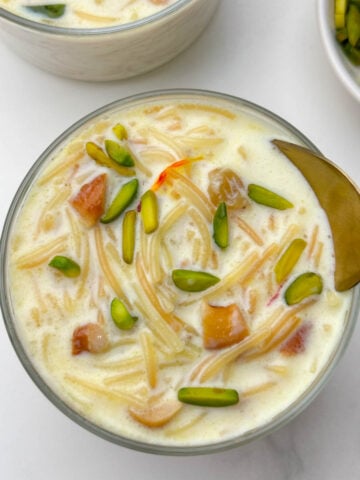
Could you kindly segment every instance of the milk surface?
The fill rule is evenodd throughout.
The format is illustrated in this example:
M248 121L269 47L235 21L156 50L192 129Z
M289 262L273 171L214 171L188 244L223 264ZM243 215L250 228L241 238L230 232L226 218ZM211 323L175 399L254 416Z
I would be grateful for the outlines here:
M175 3L178 0L69 0L65 0L61 2L51 0L43 2L36 0L0 0L0 5L15 14L38 22L61 27L74 28L97 28L133 22L152 15ZM49 18L47 15L29 10L27 7L43 5L61 4L66 5L64 14L58 18Z
M17 329L30 359L51 389L74 410L104 429L135 440L161 445L198 445L225 441L265 425L295 402L317 378L335 350L344 327L351 299L350 292L338 293L334 290L334 254L331 233L326 216L312 190L299 172L271 143L272 138L296 141L284 128L245 107L193 99L180 98L171 100L146 101L105 114L88 122L51 156L41 169L23 202L12 231L8 268ZM144 234L139 214L136 226L135 261L129 266L121 259L122 217L109 224L87 228L69 202L81 187L101 173L107 174L107 207L120 188L128 179L96 163L86 154L85 143L91 141L103 147L105 138L116 140L111 127L119 123L125 126L129 137L121 142L133 154L139 186L138 197L128 209L137 209L141 195L151 187L165 169L181 159L197 158L191 164L174 169L205 195L200 201L194 199L181 179L169 178L156 190L159 206L159 229L151 235ZM286 327L295 315L299 325L311 324L303 352L288 356L281 352L281 346L296 330L288 334L275 348L265 351L265 336L207 379L207 365L235 347L209 351L203 348L202 327L202 304L225 306L235 303L242 311L251 335L258 335L266 324L270 328L280 317L297 308L286 305L284 295L286 288L297 276L310 270L322 276L323 293L311 297L314 301L289 317ZM201 385L236 389L241 399L237 405L221 408L182 405L178 413L161 427L153 428L136 421L129 413L129 408L176 402L179 387ZM229 213L230 245L222 251L213 241L212 217L207 216L207 208L214 212L208 193L210 171L221 167L230 169L242 179L247 206L242 210ZM172 270L178 268L206 271L220 278L220 283L247 262L246 272L223 290L190 293L179 290L170 279ZM101 325L111 345L105 353L72 355L71 342L74 329L89 322ZM276 285L274 268L282 253L294 238L303 238L308 244L284 285ZM282 211L258 204L246 197L246 186L251 183L261 185L291 201L294 208ZM135 327L128 331L120 331L112 321L109 307L112 299L122 295L128 304L131 314L138 317ZM67 278L50 268L48 263L55 254L65 255L77 261L82 268L81 277ZM144 331L154 346L157 377L156 386L151 386L143 343ZM146 292L140 278L139 268L154 292L160 311ZM164 320L175 317L182 321L182 327L175 330ZM238 217L258 235L254 238L237 223ZM32 255L41 257L35 266L29 265ZM272 252L268 258L263 256L269 248ZM53 249L45 247L58 240ZM252 264L259 265L251 273ZM204 257L208 247L211 253Z

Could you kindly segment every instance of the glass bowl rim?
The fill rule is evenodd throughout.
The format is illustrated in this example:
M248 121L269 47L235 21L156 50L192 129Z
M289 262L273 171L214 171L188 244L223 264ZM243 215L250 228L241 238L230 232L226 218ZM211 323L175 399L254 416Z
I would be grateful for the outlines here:
M151 24L164 19L194 1L195 0L176 0L173 4L160 10L159 12L147 16L135 21L126 23L103 27L84 28L62 27L40 23L13 13L2 7L0 7L0 19L3 18L15 24L29 29L35 31L57 35L82 37L106 35L129 31Z
M67 129L52 142L34 163L25 176L18 189L10 205L4 224L0 240L0 256L2 260L0 270L0 305L6 329L15 352L27 373L47 399L69 418L80 426L102 438L111 442L135 450L155 454L178 456L185 456L215 453L237 447L263 437L275 431L285 425L303 411L319 393L326 383L345 350L353 332L356 323L360 302L360 285L356 286L352 291L351 305L348 314L345 329L334 351L319 374L302 394L295 401L266 424L239 436L235 436L221 442L188 446L179 446L147 443L118 435L88 420L70 407L47 384L34 367L17 333L13 319L6 278L7 264L7 250L11 228L21 205L21 201L28 191L41 166L58 147L80 128L88 122L105 113L134 104L142 100L152 100L168 98L176 98L180 96L211 99L219 99L229 103L247 108L252 112L259 113L287 130L316 153L320 153L316 146L295 127L276 114L257 104L235 96L208 90L198 89L161 89L129 96L119 99L97 109L80 119Z

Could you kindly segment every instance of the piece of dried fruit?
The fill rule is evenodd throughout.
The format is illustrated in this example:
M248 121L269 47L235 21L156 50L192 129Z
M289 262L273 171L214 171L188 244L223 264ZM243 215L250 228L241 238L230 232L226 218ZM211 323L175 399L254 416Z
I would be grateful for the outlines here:
M219 278L213 275L206 272L180 269L177 269L172 271L172 279L175 285L180 289L184 291L191 292L197 292L205 290L219 282L220 280Z
M145 233L149 234L155 231L158 227L158 203L156 195L153 190L148 190L142 195L141 200L141 216Z
M249 335L249 329L241 311L237 305L233 304L226 306L215 306L204 304L202 312L203 342L205 349L220 349L234 344L239 342Z
M131 168L120 165L109 157L99 146L92 142L86 142L86 150L89 156L97 163L102 166L106 167L115 171L123 176L135 176L135 170Z
M225 202L219 203L219 205L215 213L213 221L213 237L215 242L220 248L225 249L229 244L229 230L228 221L227 210Z
M111 303L110 309L111 313L112 320L119 329L123 330L127 330L132 329L136 322L139 317L132 316L128 311L123 302L117 298L114 298Z
M81 272L81 268L80 267L76 262L69 258L64 256L56 256L49 262L49 266L50 266L56 269L62 273L66 276L72 278L77 277L79 276Z
M228 389L212 387L183 387L178 392L178 400L184 403L198 406L213 407L222 407L234 405L239 402L239 396L237 391L233 389Z
M135 238L136 218L137 214L135 210L130 210L125 213L123 221L122 230L122 255L123 259L127 264L131 264L133 262L135 245Z
M98 220L104 212L106 193L106 186L107 174L101 174L88 183L84 184L80 189L80 190L74 198L70 200L71 205L74 207L89 227L93 226Z
M130 167L135 165L134 161L130 153L126 148L114 141L110 140L105 140L105 148L108 155L113 160L118 164L123 166Z
M275 209L282 210L293 208L293 204L286 199L279 195L261 186L254 184L248 184L248 196L254 201L259 204L261 204Z
M301 325L289 339L284 342L280 348L281 353L285 355L290 356L305 352L306 344L312 325L311 323L306 323Z
M109 223L113 221L120 216L123 211L128 207L135 197L137 192L139 183L137 179L134 179L122 185L122 186L113 200L104 216L100 218L101 223Z
M144 407L143 409L134 407L129 407L129 413L132 418L142 424L148 427L153 428L158 428L163 426L169 422L179 411L182 407L181 403L176 400L163 400L161 403L153 404L150 402L148 406Z
M305 240L298 238L299 239L294 239L286 250L282 255L276 264L274 270L277 283L280 284L286 279L294 268L298 261L307 244Z
M209 172L209 180L208 193L211 200L214 205L219 205L219 203L224 202L230 210L243 209L247 207L249 203L244 193L244 185L241 179L233 170L226 168L218 168Z
M109 347L109 342L108 338L104 329L101 325L94 323L89 323L78 327L74 330L72 338L72 354L77 355L85 351L96 354L106 351Z
M323 284L321 276L315 273L311 272L306 272L296 278L289 286L286 290L284 296L285 300L288 305L293 305L299 303L306 298L312 295L319 294L321 293L323 288Z

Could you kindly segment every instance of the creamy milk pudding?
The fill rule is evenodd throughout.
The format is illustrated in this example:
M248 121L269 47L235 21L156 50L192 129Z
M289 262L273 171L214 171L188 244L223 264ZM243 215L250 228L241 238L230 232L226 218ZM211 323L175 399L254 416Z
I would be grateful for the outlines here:
M129 23L157 13L176 2L176 0L84 0L64 0L63 2L51 1L42 2L38 0L0 0L0 5L17 15L25 17L37 22L64 27L84 28L99 27L120 24Z
M212 98L185 96L144 99L102 114L83 125L44 163L22 203L11 232L7 269L17 331L29 358L47 385L72 409L102 429L145 444L173 446L196 446L223 442L266 425L295 403L318 377L339 344L352 295L334 291L334 250L327 218L312 190L297 169L270 142L275 138L296 141L287 129L253 109Z
M212 17L218 4L218 0L105 0L101 1L89 0L68 0L61 3L55 2L43 3L36 1L12 1L0 0L0 34L9 47L26 60L43 69L55 74L80 80L105 81L127 78L146 72L166 63L188 47L203 31Z

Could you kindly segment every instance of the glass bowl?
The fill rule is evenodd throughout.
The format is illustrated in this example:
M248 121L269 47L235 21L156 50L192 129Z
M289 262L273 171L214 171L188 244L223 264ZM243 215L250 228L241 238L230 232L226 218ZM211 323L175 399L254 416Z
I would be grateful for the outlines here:
M35 180L46 163L70 141L90 125L107 114L117 112L130 107L151 105L154 101L177 100L185 102L214 104L218 107L231 110L233 108L249 114L253 117L265 120L275 127L280 135L284 134L295 142L319 153L311 141L290 124L273 113L245 100L219 93L200 90L166 90L146 93L119 100L99 109L78 121L55 140L44 152L29 171L19 188L11 205L3 229L0 247L1 262L0 293L1 307L5 323L10 339L19 358L30 377L50 401L61 411L79 425L105 439L128 448L146 452L167 455L193 455L217 452L244 444L273 432L284 425L295 417L310 404L323 387L334 369L345 349L353 331L359 310L360 290L358 286L351 291L351 304L346 316L342 334L331 354L312 382L300 396L279 414L273 417L266 423L241 435L216 442L197 445L167 445L135 440L117 434L91 421L78 413L53 390L42 376L32 361L27 346L23 344L17 328L8 273L9 263L9 245L13 229L23 205Z
M60 76L89 81L108 81L127 78L149 71L167 62L184 50L200 35L210 20L218 4L218 0L179 0L157 13L130 23L98 28L63 28L37 22L16 15L5 9L0 7L0 34L6 44L21 57L40 68Z

